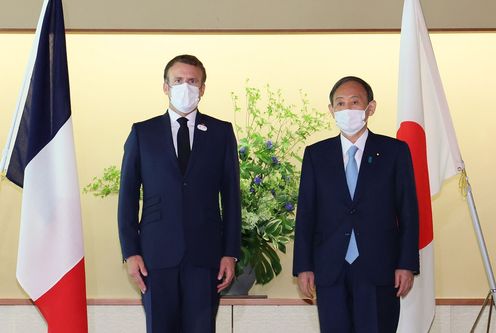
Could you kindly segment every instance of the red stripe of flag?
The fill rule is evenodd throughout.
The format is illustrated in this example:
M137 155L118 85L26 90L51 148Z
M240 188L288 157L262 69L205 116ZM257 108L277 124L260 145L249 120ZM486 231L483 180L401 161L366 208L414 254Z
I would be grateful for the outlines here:
M427 158L427 149L426 138L424 130L419 124L411 121L403 121L400 126L397 133L397 138L406 142L410 149L413 162L418 202L419 210L419 249L423 249L433 241L433 234L432 211Z
M37 306L48 324L48 333L88 333L86 302L85 275L84 257L48 291L35 301L36 306Z

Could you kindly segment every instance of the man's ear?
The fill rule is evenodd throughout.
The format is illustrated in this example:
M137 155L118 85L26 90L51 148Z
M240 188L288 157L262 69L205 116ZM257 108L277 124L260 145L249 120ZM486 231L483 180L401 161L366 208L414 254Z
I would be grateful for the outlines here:
M328 108L333 118L334 118L334 109L332 105L333 104L328 104Z
M201 87L200 88L200 92L199 90L200 94L200 97L202 97L204 93L205 89L205 87L206 87L204 83L203 83Z
M164 82L163 86L163 90L166 95L169 95L169 92L170 88L168 84L166 83L168 82Z
M368 117L373 115L376 109L377 104L375 100L371 100L373 101L369 102L369 105L367 109L367 115Z

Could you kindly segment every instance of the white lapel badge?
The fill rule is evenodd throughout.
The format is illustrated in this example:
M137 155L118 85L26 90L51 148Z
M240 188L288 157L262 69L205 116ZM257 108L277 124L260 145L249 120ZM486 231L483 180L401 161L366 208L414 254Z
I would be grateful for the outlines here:
M206 126L203 124L198 124L197 127L198 129L205 132L206 130L207 132L207 126Z

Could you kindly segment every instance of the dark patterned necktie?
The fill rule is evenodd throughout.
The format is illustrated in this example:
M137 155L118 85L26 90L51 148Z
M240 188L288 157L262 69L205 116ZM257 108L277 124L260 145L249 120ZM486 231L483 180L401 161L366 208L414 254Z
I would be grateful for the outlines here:
M184 117L177 119L180 125L177 135L177 141L178 159L180 168L183 175L185 174L187 168L188 162L190 155L190 143L189 130L187 125L188 119Z

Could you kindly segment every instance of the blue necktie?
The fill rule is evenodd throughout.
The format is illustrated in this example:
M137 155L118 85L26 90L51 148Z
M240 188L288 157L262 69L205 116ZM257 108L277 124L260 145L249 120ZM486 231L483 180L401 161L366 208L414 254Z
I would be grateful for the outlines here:
M358 149L356 146L352 145L347 152L348 156L348 162L346 168L346 178L350 195L353 200L357 181L358 173L358 167L355 159L355 155ZM359 253L353 228L352 231L345 259L348 263L352 264L356 259L358 257Z

